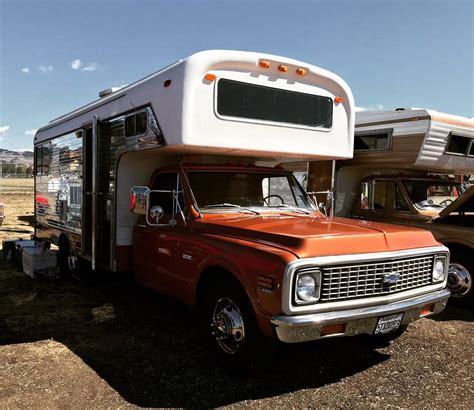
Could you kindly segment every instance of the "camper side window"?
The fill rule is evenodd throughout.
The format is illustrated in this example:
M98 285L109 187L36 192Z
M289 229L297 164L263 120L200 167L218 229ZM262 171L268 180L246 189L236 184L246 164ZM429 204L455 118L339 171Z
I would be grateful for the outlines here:
M408 206L400 191L398 184L394 181L376 181L375 185L374 198L374 209L379 209L405 211L409 210Z
M35 155L36 165L36 175L48 175L50 167L51 161L51 144L52 143L48 142L43 144L36 147Z
M128 116L125 120L125 133L126 137L131 137L145 134L147 130L148 117L147 112L143 111L143 112Z

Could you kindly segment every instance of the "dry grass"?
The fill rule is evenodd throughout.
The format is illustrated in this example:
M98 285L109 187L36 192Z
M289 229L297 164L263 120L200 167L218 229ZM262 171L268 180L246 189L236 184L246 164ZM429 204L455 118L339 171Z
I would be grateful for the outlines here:
M0 242L6 239L19 238L28 239L33 232L33 228L27 220L31 220L34 212L34 182L33 178L0 178L0 197L4 204L5 218L3 224L0 228Z

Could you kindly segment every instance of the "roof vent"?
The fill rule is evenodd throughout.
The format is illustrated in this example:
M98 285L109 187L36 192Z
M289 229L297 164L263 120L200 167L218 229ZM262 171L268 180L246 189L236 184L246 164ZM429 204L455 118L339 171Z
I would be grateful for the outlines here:
M99 97L102 98L103 98L121 89L121 87L110 87L112 88L108 88L99 92Z

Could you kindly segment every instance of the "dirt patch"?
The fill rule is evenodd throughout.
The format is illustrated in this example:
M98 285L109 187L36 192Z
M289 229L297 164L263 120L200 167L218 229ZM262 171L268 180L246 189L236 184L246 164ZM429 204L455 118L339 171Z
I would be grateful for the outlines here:
M33 227L30 225L34 215L34 178L0 178L0 200L4 202L5 219L0 227L0 242L6 239L28 239L33 232Z
M137 286L131 277L97 274L89 284L63 280L35 281L0 259L0 408L19 407L84 407L91 408L140 406L149 407L214 407L218 406L367 408L385 407L420 408L474 408L474 311L450 307L440 315L412 323L404 335L390 344L383 345L371 337L358 337L279 347L273 363L260 364L245 374L233 374L220 369L207 354L195 326L195 314L180 304ZM16 202L9 201L6 205L16 217L32 211L32 194L19 194ZM23 225L11 223L14 228L23 229Z

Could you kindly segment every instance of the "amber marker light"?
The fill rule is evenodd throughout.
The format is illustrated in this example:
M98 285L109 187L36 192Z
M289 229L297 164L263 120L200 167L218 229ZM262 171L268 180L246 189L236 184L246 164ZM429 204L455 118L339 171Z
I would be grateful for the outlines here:
M336 96L334 100L335 104L338 104L343 102L344 101L343 97L337 96Z
M209 73L208 72L205 76L205 78L206 80L211 82L216 80L216 75Z
M306 74L306 70L303 68L297 68L296 70L296 74L300 76L304 76Z
M288 67L285 65L282 64L278 66L278 70L282 72L288 72Z
M267 61L262 60L259 64L261 68L267 69L270 68L270 63Z
M434 308L434 306L432 303L431 305L427 305L423 306L420 310L420 317L426 316L433 312Z
M322 336L326 336L334 334L341 334L345 333L346 327L346 323L343 323L339 324L335 324L322 326L320 334Z

